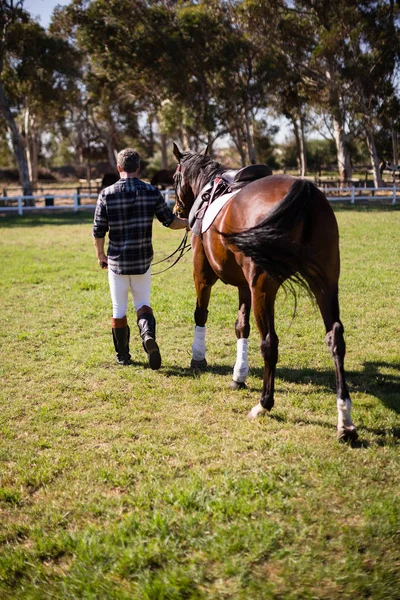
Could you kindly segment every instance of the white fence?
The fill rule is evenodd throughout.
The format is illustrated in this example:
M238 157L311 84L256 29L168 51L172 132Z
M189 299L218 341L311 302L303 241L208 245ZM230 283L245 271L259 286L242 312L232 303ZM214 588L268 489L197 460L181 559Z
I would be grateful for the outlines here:
M362 187L355 187L355 186L343 188L344 187L336 188L321 186L319 187L326 195L330 202L349 202L354 205L358 201L363 201L367 200L375 202L389 202L393 205L395 205L397 201L397 194L400 193L400 187L393 186L387 187L376 188Z
M44 194L32 196L23 196L21 195L12 197L4 196L0 196L0 213L14 211L23 216L24 212L43 210L73 210L75 213L81 209L94 209L96 204L97 194L83 194L76 192L77 193L60 195L54 194ZM400 193L400 187L395 186L378 188L364 188L358 187L336 188L324 187L320 187L330 202L349 202L354 205L358 201L389 202L394 206L397 202L397 194ZM167 204L172 207L175 202L175 197L174 190L163 190L161 192ZM27 206L25 202L34 200L34 206Z
M89 194L75 193L73 194L44 194L28 196L0 196L0 213L5 212L17 212L20 216L25 212L43 210L73 210L75 213L81 209L95 209L98 194ZM171 207L175 204L174 190L162 190L161 192L167 204ZM34 206L29 206L25 204L34 201Z

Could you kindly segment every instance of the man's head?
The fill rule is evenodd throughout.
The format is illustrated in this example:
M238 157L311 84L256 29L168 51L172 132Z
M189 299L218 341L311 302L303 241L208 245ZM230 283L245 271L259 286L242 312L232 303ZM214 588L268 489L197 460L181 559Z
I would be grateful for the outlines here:
M140 167L140 158L138 152L130 148L126 148L118 153L117 160L117 166L119 172L136 173Z

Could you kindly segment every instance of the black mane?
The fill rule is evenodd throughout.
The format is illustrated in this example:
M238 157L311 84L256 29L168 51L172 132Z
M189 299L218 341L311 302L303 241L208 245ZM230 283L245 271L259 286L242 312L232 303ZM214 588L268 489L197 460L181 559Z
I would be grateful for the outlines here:
M181 159L181 164L184 169L184 175L186 179L190 181L192 185L195 185L201 188L208 182L213 179L219 174L225 171L226 169L208 155L204 156L205 155L194 154L190 152L184 152Z

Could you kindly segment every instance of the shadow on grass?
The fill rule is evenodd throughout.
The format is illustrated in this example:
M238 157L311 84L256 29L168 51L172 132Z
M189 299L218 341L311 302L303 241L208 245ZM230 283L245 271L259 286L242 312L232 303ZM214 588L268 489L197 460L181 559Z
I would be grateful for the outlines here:
M347 377L350 393L361 392L374 396L385 406L400 415L400 403L398 399L400 394L400 365L386 362L372 362L368 361L363 364L363 371L347 371ZM302 384L311 384L323 391L335 394L335 381L333 365L331 370L277 368L277 378L287 383ZM393 427L389 428L369 428L363 427L363 430L375 437L375 443L380 446L388 445L390 437L400 441L400 428ZM272 411L269 416L277 421L295 424L315 425L332 429L332 424L307 417L299 419L292 419L276 414ZM169 375L194 378L199 376L203 371L194 371L189 367L172 367L165 370ZM217 375L231 378L233 369L227 365L208 365L206 372ZM263 368L251 368L251 374L259 379L259 386L248 385L247 390L251 392L261 392ZM368 441L360 439L350 443L353 448L365 448L370 446ZM396 371L395 375L382 373L382 368Z
M26 213L20 217L18 214L1 214L0 208L0 228L34 228L51 225L64 225L62 226L72 225L87 224L92 225L94 213L93 209L87 209L83 208L77 212L60 210L61 211L51 211L31 213Z
M63 225L92 224L94 212L94 208L82 206L76 213L72 209L48 210L40 209L27 212L21 216L16 213L2 213L0 207L0 227L9 228L31 228L52 225ZM332 204L332 208L336 212L344 211L349 212L392 212L400 211L400 203L394 205L377 201L373 203L360 201L353 205L347 202Z
M362 392L376 397L388 408L400 415L400 403L398 399L400 392L400 364L384 362L368 362L363 363L363 371L346 371L348 386L351 392ZM332 364L332 370L296 369L277 367L277 378L289 383L300 384L311 384L327 392L335 393L335 384L334 369ZM203 371L195 371L189 367L173 366L165 369L166 373L171 376L192 377L199 376ZM232 376L232 367L224 365L209 364L205 372L221 376ZM263 367L251 368L251 374L260 380L260 386L248 385L249 391L260 391L263 377ZM381 369L388 369L395 370L396 374L388 374L382 373Z
M376 200L372 203L371 201L358 201L353 205L349 202L336 202L331 204L334 212L346 211L347 212L392 212L400 211L400 203L392 204L387 201L382 201L380 202Z
M385 429L381 428L371 428L363 426L362 430L370 434L375 437L374 444L382 447L393 444L390 438L397 440L400 440L400 428L394 427ZM283 417L271 411L269 418L281 423L296 425L312 425L325 428L331 430L335 429L331 423L325 422L318 419L313 419L308 417L302 418L297 418ZM369 448L372 444L368 441L361 438L348 442L352 448Z

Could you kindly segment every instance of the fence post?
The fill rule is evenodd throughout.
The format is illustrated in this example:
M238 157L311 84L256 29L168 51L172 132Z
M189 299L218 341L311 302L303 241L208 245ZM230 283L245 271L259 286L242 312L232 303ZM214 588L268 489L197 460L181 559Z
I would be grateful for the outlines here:
M23 207L22 196L18 196L18 213L21 217L23 214Z
M396 203L396 185L393 185L393 194L392 205L395 205Z
M351 204L355 204L355 186L352 186L351 191Z
M76 192L74 195L74 212L76 212L78 211L78 207L80 203L80 195Z

